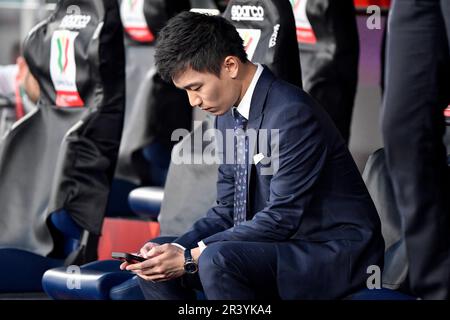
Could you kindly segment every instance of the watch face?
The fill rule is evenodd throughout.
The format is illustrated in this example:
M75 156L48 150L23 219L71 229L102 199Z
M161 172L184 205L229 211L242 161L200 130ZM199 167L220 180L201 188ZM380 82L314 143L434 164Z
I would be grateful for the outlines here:
M196 263L191 261L192 262L186 262L186 265L185 263L184 268L187 273L191 273L192 274L197 272L198 268Z

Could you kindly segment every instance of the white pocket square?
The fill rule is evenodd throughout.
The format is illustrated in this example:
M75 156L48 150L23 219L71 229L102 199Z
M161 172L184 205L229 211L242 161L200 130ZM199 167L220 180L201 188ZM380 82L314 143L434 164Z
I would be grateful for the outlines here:
M255 165L259 163L263 158L264 160L264 155L261 153L259 153L253 156L253 160L255 164Z

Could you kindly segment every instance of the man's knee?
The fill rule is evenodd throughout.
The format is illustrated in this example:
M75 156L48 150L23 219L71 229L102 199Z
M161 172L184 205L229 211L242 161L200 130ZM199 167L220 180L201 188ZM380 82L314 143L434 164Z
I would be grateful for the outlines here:
M232 252L231 247L225 242L221 242L208 245L204 250L200 256L199 261L199 270L201 278L205 273L211 274L212 273L228 271L230 270L231 264L230 264Z
M204 291L208 298L209 299L217 299L219 291L221 295L227 294L225 291L226 286L224 286L223 280L223 276L230 273L235 274L234 270L230 261L230 246L227 246L226 243L215 243L209 245L205 248L200 256L198 263L199 265L199 277Z

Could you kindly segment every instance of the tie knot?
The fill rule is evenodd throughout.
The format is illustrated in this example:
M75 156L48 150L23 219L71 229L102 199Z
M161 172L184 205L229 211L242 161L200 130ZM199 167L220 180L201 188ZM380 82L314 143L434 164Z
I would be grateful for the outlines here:
M238 127L244 127L246 125L247 121L247 120L244 116L240 114L236 108L234 108L233 111L233 116L235 120L237 128Z

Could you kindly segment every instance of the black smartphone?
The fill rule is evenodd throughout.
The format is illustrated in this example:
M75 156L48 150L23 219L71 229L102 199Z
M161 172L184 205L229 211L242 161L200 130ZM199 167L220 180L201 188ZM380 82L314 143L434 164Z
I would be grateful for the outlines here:
M145 261L146 259L140 256L135 255L130 253L122 252L112 252L112 258L120 260L124 262L125 261L131 264L133 264Z

